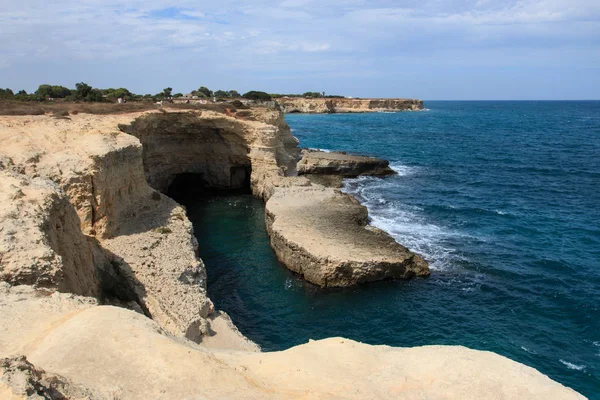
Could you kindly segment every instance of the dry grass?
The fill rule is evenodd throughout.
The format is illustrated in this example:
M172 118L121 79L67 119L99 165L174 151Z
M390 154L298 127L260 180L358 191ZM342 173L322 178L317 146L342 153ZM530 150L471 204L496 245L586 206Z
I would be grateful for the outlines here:
M129 102L125 104L111 103L90 103L68 102L42 102L0 101L0 115L52 115L56 117L64 117L81 113L105 115L106 114L119 114L139 112L156 109L160 107L152 102ZM186 104L164 103L163 108L187 110L209 110L222 113L233 112L237 111L234 105L227 103L205 104Z
M65 102L46 102L42 103L38 102L0 101L0 115L41 115L48 114L56 116L63 116L74 115L79 113L100 114L114 114L129 113L153 109L157 107L151 103L140 102L123 104L113 103L87 103Z

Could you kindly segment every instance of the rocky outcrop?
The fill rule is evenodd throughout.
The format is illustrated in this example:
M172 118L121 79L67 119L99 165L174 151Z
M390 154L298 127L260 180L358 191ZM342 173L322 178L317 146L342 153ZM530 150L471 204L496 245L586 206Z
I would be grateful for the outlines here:
M413 111L424 109L423 101L416 99L361 99L339 98L294 98L285 97L276 99L283 112L288 113L353 113L376 112Z
M103 263L104 259L94 240L83 235L80 229L80 222L74 209L66 197L53 182L39 178L33 178L11 171L12 163L4 159L4 169L0 169L0 219L2 223L0 231L0 280L15 285L31 285L84 295L98 297L102 294L99 271L95 266Z
M372 157L353 155L340 152L327 152L304 149L300 160L297 167L298 175L334 175L351 178L362 175L381 176L392 175L396 173L389 167L389 161Z
M492 353L472 350L457 346L431 346L412 348L397 348L385 346L372 346L341 338L333 338L310 342L281 352L263 353L208 349L186 340L170 336L153 321L129 310L106 306L77 308L73 311L59 314L56 304L63 293L37 298L35 303L18 301L11 289L2 304L1 326L19 326L20 332L37 334L14 335L10 342L10 349L15 355L0 363L0 393L24 393L28 386L35 390L55 389L72 399L222 399L391 399L483 399L580 400L584 398L533 369ZM6 330L0 328L0 343L5 343ZM0 358L8 357L6 347L0 346ZM63 303L78 302L77 298L63 298Z
M278 190L269 200L266 205L266 218L271 244L279 260L293 271L301 275L307 280L320 286L341 287L380 280L396 278L400 279L429 275L429 268L423 259L397 243L386 233L368 225L368 216L366 208L358 203L354 198L335 189L317 186L310 188L291 188Z
M197 246L191 225L184 212L173 200L155 191L146 183L142 161L142 147L137 139L118 130L119 123L127 125L142 114L114 116L96 116L79 114L66 119L55 119L45 116L0 118L0 139L4 144L0 152L0 179L2 202L0 209L0 279L13 284L25 284L94 297L105 303L125 305L151 317L170 333L198 341L211 332L210 322L215 313L212 302L207 298L205 268L195 252Z
M295 175L296 162L299 152L297 139L291 135L290 130L279 111L265 108L245 110L243 119L219 113L206 111L201 113L157 113L142 115L129 125L121 125L120 129L139 138L143 146L143 159L145 175L150 186L166 194L180 178L187 178L183 182L184 186L196 185L207 190L233 190L246 188L259 197L267 198L281 178L287 175Z
M583 398L534 370L494 354L453 347L403 349L366 345L339 338L314 342L277 353L262 353L236 330L226 314L216 310L206 294L206 271L196 252L197 243L184 210L176 202L148 185L147 180L166 193L181 174L200 174L203 187L225 189L239 187L235 168L251 168L250 180L243 178L254 194L267 200L267 218L271 239L278 256L306 278L324 286L343 286L375 280L428 274L425 262L367 223L366 209L350 196L296 176L297 144L279 111L271 108L221 114L209 111L166 113L157 111L115 116L78 115L57 119L48 116L0 117L0 328L0 398L114 399L181 398L232 399L337 398L482 398L493 392L502 398ZM180 129L169 130L172 122Z

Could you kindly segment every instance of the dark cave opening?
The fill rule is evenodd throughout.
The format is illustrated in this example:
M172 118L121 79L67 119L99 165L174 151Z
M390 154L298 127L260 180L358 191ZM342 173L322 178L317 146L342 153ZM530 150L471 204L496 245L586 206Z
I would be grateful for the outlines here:
M210 184L205 178L204 173L189 172L177 174L172 181L168 188L166 194L181 204L185 204L192 200L204 197L227 195L247 194L251 193L250 182L251 170L251 166L232 166L230 169L230 182L229 186L223 187L221 186L217 187Z

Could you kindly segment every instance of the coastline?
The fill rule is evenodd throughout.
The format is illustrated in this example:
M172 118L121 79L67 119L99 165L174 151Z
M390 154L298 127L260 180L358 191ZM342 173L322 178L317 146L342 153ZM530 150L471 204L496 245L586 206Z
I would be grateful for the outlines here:
M418 99L363 99L341 98L280 98L275 100L284 113L332 114L337 113L356 113L387 112L418 111L424 109L423 101Z
M204 266L195 254L195 240L185 213L176 203L147 185L146 180L166 191L172 176L189 172L200 173L215 186L241 184L249 178L253 194L266 200L301 193L311 184L307 178L295 176L294 156L297 144L279 112L258 109L253 116L260 121L241 120L213 112L164 115L155 112L106 117L72 116L72 120L56 120L49 117L2 118L1 134L7 144L2 155L2 181L10 208L3 212L2 224L12 228L4 231L3 243L16 243L3 247L2 304L9 312L1 342L6 345L2 357L22 354L45 373L30 372L34 383L47 385L72 395L85 389L101 395L114 390L124 391L128 398L144 398L168 391L170 396L188 395L201 375L213 376L225 368L230 378L217 378L206 390L209 397L277 398L290 389L300 396L311 384L299 375L273 386L273 373L292 360L304 370L318 370L319 361L313 357L314 352L337 355L342 375L335 384L318 373L312 379L315 390L323 390L323 382L330 393L347 394L345 387L357 380L344 366L348 358L373 358L372 366L380 364L382 353L391 371L413 370L414 366L404 366L396 349L362 345L345 339L330 339L300 346L278 354L270 353L232 352L231 343L241 340L231 325L213 323L220 316L206 295ZM530 368L522 379L523 366L495 354L489 368L498 368L498 377L517 370L513 382L515 393L529 393L534 387L547 394L560 392L577 399L576 394ZM215 160L224 160L221 150L233 148L214 146L211 152L197 153L187 145L189 159L181 148L162 145L173 135L181 135L177 140L202 132L210 136L216 131L230 143L248 143L250 151L230 154L226 166L215 165ZM486 363L483 352L468 350L468 362L451 377L454 391L465 392L462 374L470 374L472 380L466 384L484 394L498 383L483 376L473 379ZM160 349L169 367L158 372L147 368L156 358L139 350L151 344ZM3 386L16 390L11 377L20 361L8 358L2 363ZM375 387L386 387L385 393L395 392L388 380L371 373L362 391ZM406 378L423 389L429 386L425 376L439 373L431 362L422 375ZM217 345L221 350L212 353L202 337L229 337ZM355 199L352 206L359 220L365 222L365 210ZM463 352L461 348L443 348L450 360ZM202 168L185 162L201 155L206 161ZM117 382L116 389L98 383L98 376ZM431 357L444 364L443 353L432 347ZM35 269L26 269L23 259L36 259ZM80 357L92 349L103 349L93 358ZM35 253L40 241L47 246L46 254ZM68 247L77 237L77 253L69 253ZM28 208L28 204L48 205L40 211ZM434 393L448 392L446 387L427 388ZM258 387L246 384L249 378L263 383ZM87 276L80 269L84 266L96 271ZM316 188L321 193L334 193L331 188ZM242 174L251 162L252 176ZM56 374L55 379L43 380L46 373ZM163 165L171 156L180 162ZM178 378L186 378L190 384L181 386ZM144 378L129 373L142 369ZM195 372L200 364L208 367ZM54 129L55 136L45 134ZM13 215L26 217L19 221Z

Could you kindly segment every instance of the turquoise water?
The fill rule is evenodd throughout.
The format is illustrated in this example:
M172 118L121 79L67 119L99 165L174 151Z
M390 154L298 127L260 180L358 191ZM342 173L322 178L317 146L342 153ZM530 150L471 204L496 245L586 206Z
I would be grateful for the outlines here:
M422 253L432 265L432 277L404 282L382 282L344 290L323 290L301 281L279 264L269 246L264 227L263 203L249 196L220 197L188 203L188 209L200 242L200 254L207 266L209 293L217 307L228 312L241 331L268 351L282 349L314 339L340 335L368 343L401 346L449 344L494 351L535 368L592 399L600 399L600 102L425 102L430 111L414 113L339 115L289 115L285 117L303 146L368 154L389 159L399 175L385 178L361 178L347 181L345 190L357 196L369 209L373 224L384 229L412 250Z

